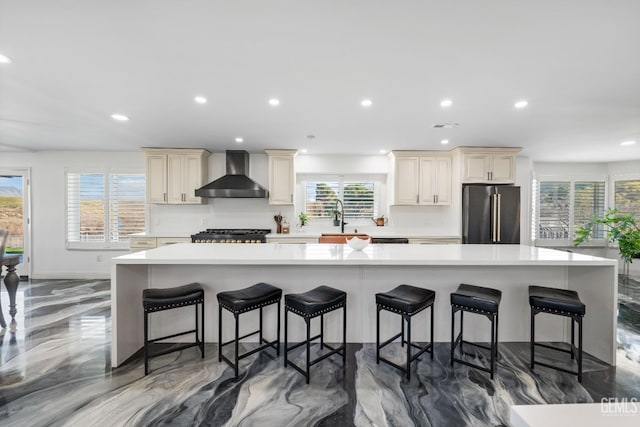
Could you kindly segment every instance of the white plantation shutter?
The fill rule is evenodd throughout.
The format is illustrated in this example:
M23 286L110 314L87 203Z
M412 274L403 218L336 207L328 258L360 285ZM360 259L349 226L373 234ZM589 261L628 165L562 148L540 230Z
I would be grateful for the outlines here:
M614 205L621 213L628 214L634 213L637 220L640 219L640 179L634 180L616 180L614 187Z
M346 218L372 218L375 214L374 210L375 205L374 201L375 185L373 182L365 182L360 181L356 182L344 182L344 195L343 199Z
M121 174L111 174L109 177L109 223L110 229L109 236L111 242L128 242L130 234L145 231L145 179L144 175Z
M332 218L332 213L336 205L336 200L341 200L344 205L345 218L358 219L370 218L377 215L377 200L376 181L372 180L356 180L354 179L346 180L334 177L333 179L320 179L308 180L304 182L305 211L309 218Z
M568 239L569 234L570 214L570 182L550 181L540 181L538 191L539 196L538 213L538 239Z
M67 171L67 247L76 248L125 248L129 240L129 233L145 232L145 178L143 174L116 174L71 172Z
M305 207L306 213L309 218L329 218L338 198L340 185L338 181L307 181L305 184Z
M605 205L605 181L593 181L591 182L574 182L574 238L575 236L575 229L590 221L594 216L601 217L604 215ZM601 224L596 224L593 230L592 238L597 239L601 239L605 238L604 229Z

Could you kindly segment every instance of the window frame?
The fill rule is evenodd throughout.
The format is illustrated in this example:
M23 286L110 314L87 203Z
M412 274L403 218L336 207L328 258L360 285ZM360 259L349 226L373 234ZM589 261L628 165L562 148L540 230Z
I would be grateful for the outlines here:
M387 178L385 174L298 174L296 179L299 189L298 193L300 197L297 199L302 201L301 211L306 213L306 183L309 181L323 181L325 182L338 181L339 185L339 195L338 199L344 203L344 190L345 182L356 182L358 181L374 183L373 200L374 204L372 218L379 214L383 207L384 188ZM370 225L371 217L361 217L357 218L347 217L344 219L352 226L357 226ZM308 218L315 223L320 225L333 224L332 217L312 217Z
M540 195L539 186L540 182L568 182L570 185L569 200L569 226L568 235L573 236L576 228L575 219L575 184L581 182L604 182L604 209L606 210L610 203L611 198L610 195L611 182L609 177L600 175L541 175L532 177L532 208L534 212L532 232L532 240L534 246L548 247L573 247L573 237L571 237L567 239L540 239L538 233L540 217ZM605 247L610 246L605 231L605 237L597 239L592 239L582 244L583 247Z
M120 242L112 242L110 238L111 230L109 218L110 200L110 177L113 175L142 175L146 181L147 177L144 171L139 169L125 168L76 167L64 167L64 204L65 214L64 218L65 224L65 249L70 250L128 250L130 247L130 241ZM105 242L69 242L69 218L70 214L69 209L69 174L78 174L82 175L99 174L103 176L104 188L104 230ZM148 205L146 202L146 182L145 183L145 193L143 198L145 230L148 223Z

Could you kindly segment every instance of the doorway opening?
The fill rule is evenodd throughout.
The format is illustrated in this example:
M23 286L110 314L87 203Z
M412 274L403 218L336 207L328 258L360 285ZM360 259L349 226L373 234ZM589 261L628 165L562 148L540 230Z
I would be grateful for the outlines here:
M14 169L0 168L0 229L5 229L9 231L9 235L6 246L5 253L22 255L16 273L23 279L27 279L30 274L30 225L29 192L30 177L28 169Z

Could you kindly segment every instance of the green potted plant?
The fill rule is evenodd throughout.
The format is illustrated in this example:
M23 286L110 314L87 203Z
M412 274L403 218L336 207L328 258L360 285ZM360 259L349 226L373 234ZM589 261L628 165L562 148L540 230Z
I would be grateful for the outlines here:
M341 215L341 211L337 210L333 210L331 213L331 214L333 218L333 225L336 226L340 226L341 224L340 219Z
M640 256L640 229L633 214L621 214L618 209L613 208L609 208L601 218L594 217L587 223L576 230L576 236L574 240L574 245L577 246L591 239L594 228L598 225L602 225L607 232L608 239L612 244L617 242L621 258L625 261L624 271L628 276L628 268L634 257Z
M307 214L303 212L302 211L299 215L299 219L300 223L301 226L305 226L309 219Z

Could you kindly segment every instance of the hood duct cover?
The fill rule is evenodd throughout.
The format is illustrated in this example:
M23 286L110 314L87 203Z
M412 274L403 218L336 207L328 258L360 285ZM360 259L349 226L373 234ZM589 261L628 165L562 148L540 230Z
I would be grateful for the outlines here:
M195 195L199 197L218 198L266 198L269 192L263 187L252 180L246 175L249 169L249 152L242 150L226 150L226 170L227 174L196 190Z

